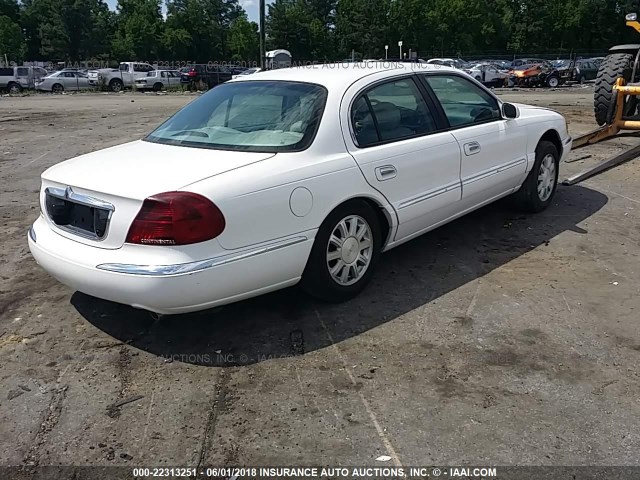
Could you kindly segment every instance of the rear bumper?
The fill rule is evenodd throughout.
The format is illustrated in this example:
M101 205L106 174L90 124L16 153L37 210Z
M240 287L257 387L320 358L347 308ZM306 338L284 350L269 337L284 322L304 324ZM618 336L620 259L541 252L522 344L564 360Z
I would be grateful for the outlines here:
M313 243L314 231L208 259L180 264L165 265L159 257L157 265L141 265L106 263L101 260L102 249L82 244L61 236L52 230L41 216L33 225L28 236L29 247L33 256L40 266L62 283L78 291L100 298L163 314L175 314L201 310L255 296L295 284L300 279Z

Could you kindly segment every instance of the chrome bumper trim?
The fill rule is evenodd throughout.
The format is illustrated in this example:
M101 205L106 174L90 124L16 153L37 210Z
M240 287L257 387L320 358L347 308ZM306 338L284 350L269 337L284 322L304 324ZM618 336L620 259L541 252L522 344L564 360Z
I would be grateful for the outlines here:
M28 232L28 234L31 240L35 243L37 243L37 240L35 231L33 227L34 226L31 226Z
M122 264L100 264L95 268L111 272L136 275L155 276L169 276L194 273L202 270L227 264L297 244L309 239L305 236L296 236L288 239L236 253L198 261L180 264L166 265L144 265Z

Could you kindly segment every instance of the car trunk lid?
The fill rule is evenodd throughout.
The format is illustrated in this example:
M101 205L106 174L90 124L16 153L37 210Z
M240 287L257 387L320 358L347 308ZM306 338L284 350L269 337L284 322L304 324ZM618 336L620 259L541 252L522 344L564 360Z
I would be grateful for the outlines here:
M124 242L130 225L137 214L145 198L164 192L177 190L194 182L273 157L273 153L238 152L203 149L159 144L142 141L137 141L85 155L55 165L42 173L41 207L43 213L52 227L62 235L77 241L103 248L119 248Z

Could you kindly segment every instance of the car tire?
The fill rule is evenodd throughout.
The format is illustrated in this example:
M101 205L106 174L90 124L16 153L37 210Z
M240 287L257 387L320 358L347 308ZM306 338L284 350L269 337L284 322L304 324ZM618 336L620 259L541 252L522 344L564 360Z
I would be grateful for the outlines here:
M109 86L110 90L113 92L118 93L123 90L124 85L121 79L114 79L110 81Z
M616 93L612 90L617 78L622 77L628 83L631 79L633 69L634 55L623 53L614 53L606 57L599 67L595 81L594 90L594 108L595 118L598 125L605 125L611 123L615 114ZM632 103L635 108L636 101L636 97L630 97L627 103Z
M52 93L61 93L65 90L64 89L63 85L57 83L52 86Z
M551 76L546 79L545 83L547 87L552 88L557 88L560 84L560 79L556 76Z
M18 94L22 92L22 86L19 84L14 82L10 82L7 87L9 94Z
M163 86L163 84L159 82L158 82L153 85L153 90L154 92L158 92L162 90Z
M301 287L310 295L324 301L337 303L348 300L358 295L366 286L373 276L377 265L382 245L382 232L379 218L373 207L364 200L353 200L343 204L332 211L324 221L318 231L302 277Z
M515 199L518 206L521 210L532 213L536 213L542 211L547 208L552 201L557 188L559 168L559 153L555 145L550 141L540 141L536 149L536 158L533 167L519 190L515 194Z

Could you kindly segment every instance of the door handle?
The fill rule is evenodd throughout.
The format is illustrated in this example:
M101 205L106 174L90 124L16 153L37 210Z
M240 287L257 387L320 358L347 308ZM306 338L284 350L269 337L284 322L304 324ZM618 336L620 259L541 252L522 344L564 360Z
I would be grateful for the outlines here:
M397 172L396 168L392 165L386 165L384 166L380 166L375 169L375 174L378 181L382 181L394 178L397 176Z
M468 143L464 144L464 149L465 155L469 156L472 155L479 153L481 151L481 147L479 143L475 141Z

